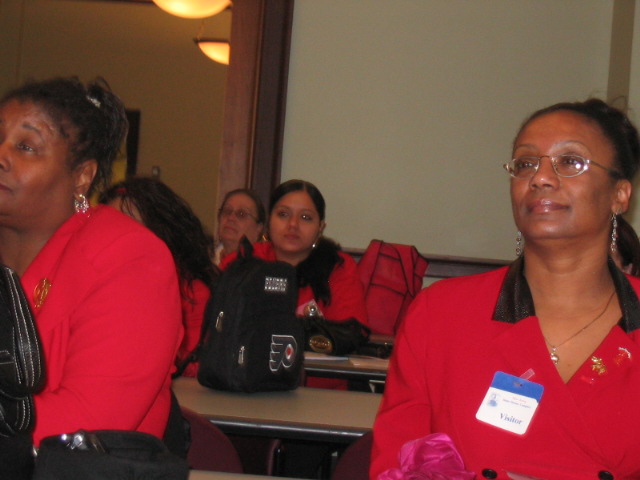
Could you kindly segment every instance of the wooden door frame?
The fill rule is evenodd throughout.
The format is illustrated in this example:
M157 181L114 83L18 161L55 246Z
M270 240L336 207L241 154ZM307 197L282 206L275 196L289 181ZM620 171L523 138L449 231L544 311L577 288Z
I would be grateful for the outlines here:
M231 56L227 74L223 118L223 131L219 173L217 207L226 192L236 188L251 188L256 190L266 205L271 191L280 181L286 102L287 83L294 0L233 0L231 35Z

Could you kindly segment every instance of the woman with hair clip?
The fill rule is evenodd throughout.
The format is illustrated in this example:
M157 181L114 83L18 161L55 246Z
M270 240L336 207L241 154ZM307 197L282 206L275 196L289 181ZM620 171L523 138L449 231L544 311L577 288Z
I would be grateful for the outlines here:
M102 80L86 84L74 77L29 82L7 93L0 101L0 255L2 262L17 272L35 317L45 357L46 385L34 398L36 415L33 442L37 447L43 437L78 431L103 429L134 430L163 437L170 408L173 362L181 339L180 308L177 276L171 255L165 244L141 225L111 208L90 206L87 198L110 178L112 165L128 129L124 106ZM2 443L1 478L19 478L29 467L28 457L10 454L32 440L14 438Z
M212 263L213 240L205 231L203 225L186 201L161 181L145 177L135 177L118 183L112 186L100 196L100 203L107 204L121 211L147 227L168 246L176 265L180 282L180 291L182 302L182 321L185 333L176 359L179 366L197 346L200 336L205 307L209 299L212 287L219 274L218 269ZM196 376L198 364L193 362L188 364L182 373L185 376Z
M611 258L618 248L620 216L628 210L635 176L640 165L640 142L637 130L624 113L596 98L581 102L555 104L535 112L524 121L513 142L511 160L503 165L510 178L510 197L515 226L517 259L509 266L479 275L441 280L417 295L396 337L384 396L374 427L374 441L370 478L384 480L423 477L568 480L640 478L640 307L640 279L622 272Z

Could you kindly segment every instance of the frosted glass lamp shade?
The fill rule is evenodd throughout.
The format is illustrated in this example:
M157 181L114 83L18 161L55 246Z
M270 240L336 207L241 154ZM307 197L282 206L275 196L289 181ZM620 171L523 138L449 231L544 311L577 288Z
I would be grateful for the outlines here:
M215 15L229 6L231 2L230 0L153 0L156 5L167 12L174 15L185 18L203 18Z
M228 41L224 40L214 39L200 38L194 40L203 53L213 60L222 64L229 65L230 49L230 45Z

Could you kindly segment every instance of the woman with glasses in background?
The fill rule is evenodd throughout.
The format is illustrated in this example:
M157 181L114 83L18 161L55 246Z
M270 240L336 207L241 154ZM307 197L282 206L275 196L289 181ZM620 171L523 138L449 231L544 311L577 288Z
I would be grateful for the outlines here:
M251 243L256 242L262 235L264 228L266 216L264 207L260 198L254 191L247 189L237 189L227 193L218 212L217 246L215 250L214 263L218 266L226 255L236 251L242 237L247 236Z
M640 155L638 132L623 113L594 98L585 102L556 104L535 113L525 121L513 143L513 159L504 166L510 175L512 209L517 229L518 258L508 267L483 274L440 281L422 292L413 304L396 340L382 405L375 424L371 478L390 479L408 478L408 470L446 471L446 478L486 478L603 479L640 478L640 302L640 280L619 270L611 257L617 249L617 231L620 215L628 209Z

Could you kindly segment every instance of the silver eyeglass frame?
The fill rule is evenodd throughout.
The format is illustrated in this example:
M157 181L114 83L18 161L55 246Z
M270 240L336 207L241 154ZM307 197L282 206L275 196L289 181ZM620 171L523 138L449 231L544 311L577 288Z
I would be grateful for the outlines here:
M605 170L613 177L619 179L623 178L623 175L618 171L611 169L592 160L575 154L562 154L560 155L545 155L541 156L525 155L515 158L504 164L503 167L512 178L520 179L524 180L529 179L536 174L540 166L541 159L546 157L550 159L554 172L558 177L567 178L573 178L581 175L590 169L590 165L595 165ZM584 169L573 175L565 175L558 172L557 159L561 157L576 157L581 159L584 163ZM513 165L515 161L526 158L536 162L536 166L531 174L526 176L515 176Z

